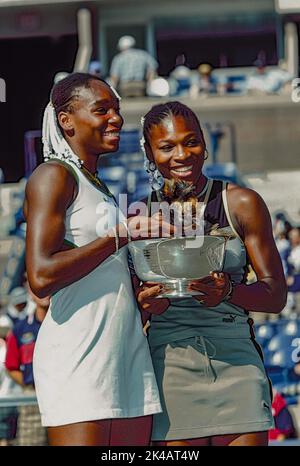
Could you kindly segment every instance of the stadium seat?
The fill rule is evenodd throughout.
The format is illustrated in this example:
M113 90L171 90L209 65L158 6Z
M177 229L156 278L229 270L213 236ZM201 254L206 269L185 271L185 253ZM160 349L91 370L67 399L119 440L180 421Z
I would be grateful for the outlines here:
M119 165L119 166L108 167L104 167L100 168L99 173L99 177L105 182L107 186L114 195L117 196L121 193L126 193L126 171L124 167Z
M264 353L268 352L267 346L272 337L276 335L277 333L277 326L276 322L263 322L265 323L255 325L254 329L256 341L261 345L264 351Z
M277 366L286 369L290 369L294 367L295 363L292 358L292 354L293 348L291 347L286 347L274 352L274 353L270 358L269 362L270 362L272 366Z
M247 82L246 75L237 75L233 76L228 76L227 79L227 93L234 94L245 94L246 90L246 86Z
M133 153L140 152L140 137L141 137L140 133L140 129L136 127L132 128L125 128L121 131L120 136L120 141L119 148L117 152L117 154L129 154Z
M293 336L281 334L279 334L272 337L267 346L268 350L275 352L284 349L291 348L291 345L293 340Z
M285 335L290 336L299 336L300 338L300 320L298 319L296 320L288 320L284 323L280 325L280 332Z
M276 388L279 386L285 386L285 385L287 381L286 371L281 368L282 367L276 366L268 366L270 367L266 367L267 374L270 379L272 383Z
M238 170L236 164L231 162L229 163L217 163L204 165L203 172L207 177L217 179L224 181L231 182L243 187L247 187L247 186L241 175Z
M265 340L270 340L276 333L276 326L273 324L267 322L261 325L257 326L256 325L255 331L256 337Z

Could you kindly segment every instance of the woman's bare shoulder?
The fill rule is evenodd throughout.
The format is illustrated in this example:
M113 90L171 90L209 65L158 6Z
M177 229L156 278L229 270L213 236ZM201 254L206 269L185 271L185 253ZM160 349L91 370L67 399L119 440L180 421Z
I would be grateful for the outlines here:
M241 187L233 184L228 184L227 196L228 204L230 212L238 225L245 230L246 229L251 229L255 228L259 225L271 225L270 218L270 214L266 205L266 204L260 195L255 191L253 189Z
M241 187L241 186L230 183L228 185L227 193L228 201L230 202L230 206L240 209L253 207L254 208L260 205L265 205L265 203L261 196L257 192L250 188Z
M63 187L68 191L68 187L71 191L76 184L76 177L72 174L71 170L67 168L63 165L58 162L54 161L49 161L49 162L40 164L33 172L29 178L26 188L27 192L32 188L37 189L44 189L49 186L51 186L51 190L58 188Z
M36 168L31 175L27 183L25 194L26 201L35 204L39 204L42 202L56 202L57 198L63 205L70 205L77 192L77 184L76 179L68 169L63 165L52 160L51 162L43 163Z

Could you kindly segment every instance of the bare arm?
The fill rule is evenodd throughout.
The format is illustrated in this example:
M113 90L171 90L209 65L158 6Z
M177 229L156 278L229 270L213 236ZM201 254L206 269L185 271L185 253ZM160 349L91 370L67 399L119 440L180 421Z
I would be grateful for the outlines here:
M24 385L23 380L23 375L21 371L19 370L14 370L8 371L7 369L7 373L13 381L22 386Z
M132 280L134 291L141 314L143 326L151 317L151 314L159 315L166 311L170 305L169 299L163 298L157 299L157 296L163 291L163 286L158 283L148 282L142 283L136 275L132 275Z
M58 164L48 163L37 168L30 178L27 185L24 212L27 222L26 247L26 264L30 286L34 293L41 298L51 295L62 288L75 282L85 276L93 270L115 251L115 241L114 237L99 238L84 246L64 251L63 243L65 234L65 214L74 197L77 188L75 179L65 168ZM120 247L128 241L123 236L120 240Z
M261 197L254 191L230 185L228 189L228 202L230 211L236 223L237 230L240 234L244 242L249 260L256 274L258 282L248 285L241 284L234 287L234 291L230 302L251 311L262 312L279 313L285 305L287 292L285 280L281 261L273 236L270 216L267 208Z
M274 241L270 216L267 208L261 197L254 191L233 185L229 185L227 193L229 209L235 227L245 245L249 262L252 266L257 276L257 282L249 285L241 284L235 286L229 302L247 310L255 312L278 313L285 307L287 291L281 260ZM228 273L212 273L210 277L192 282L191 289L203 292L204 296L194 297L208 307L214 307L221 303L230 289L229 277Z

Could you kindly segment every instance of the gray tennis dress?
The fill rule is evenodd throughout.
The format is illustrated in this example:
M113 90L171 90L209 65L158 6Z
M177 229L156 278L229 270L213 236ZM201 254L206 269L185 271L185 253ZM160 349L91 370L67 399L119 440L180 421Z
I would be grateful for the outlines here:
M186 299L172 299L171 304L167 311L159 316L153 315L149 332L149 341L163 408L163 412L154 416L152 439L157 441L196 438L219 435L260 431L265 431L273 427L270 384L263 365L261 350L254 337L252 320L244 309L226 302L212 308L205 307L192 297ZM209 193L204 215L205 223L205 233L209 234L212 229L224 228L230 230L235 236L227 242L223 271L230 273L232 281L236 284L245 282L247 271L247 254L243 243L233 226L228 209L226 193L227 187L226 183L210 180L207 185Z

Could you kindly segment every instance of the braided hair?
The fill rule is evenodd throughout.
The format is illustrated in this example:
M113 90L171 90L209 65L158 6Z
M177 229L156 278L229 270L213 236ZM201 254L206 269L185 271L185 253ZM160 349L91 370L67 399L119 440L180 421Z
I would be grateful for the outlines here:
M195 113L187 106L177 101L172 101L166 103L153 106L150 110L141 120L143 131L143 135L140 141L141 148L144 153L144 167L149 176L149 183L152 190L159 190L165 185L165 180L154 163L151 151L150 138L150 134L152 127L160 124L167 118L171 118L175 116L180 116L190 121L193 121L199 131L205 152L207 152L206 148L206 144L200 123Z
M113 87L97 76L86 73L72 73L55 84L51 92L50 101L45 109L43 119L43 126L42 135L44 159L47 160L57 158L67 162L75 163L79 168L84 164L73 151L64 137L64 132L60 126L58 116L61 111L72 113L75 111L74 104L80 97L80 88L90 88L93 80L99 81L105 84L111 90L119 101L120 97Z
M56 116L62 111L72 113L74 112L74 108L73 103L79 100L79 92L80 88L90 88L91 80L96 80L101 82L108 86L106 82L97 76L86 73L81 73L77 72L69 75L63 79L57 82L52 89L50 99L53 105L55 110Z
M150 147L150 133L153 126L158 125L167 118L172 118L172 116L180 116L188 120L195 122L196 126L199 130L205 149L206 149L206 145L202 129L199 121L195 113L187 106L177 101L173 101L153 106L143 119L143 133L144 139L146 144Z

